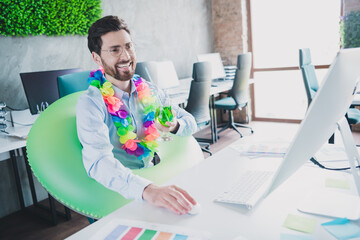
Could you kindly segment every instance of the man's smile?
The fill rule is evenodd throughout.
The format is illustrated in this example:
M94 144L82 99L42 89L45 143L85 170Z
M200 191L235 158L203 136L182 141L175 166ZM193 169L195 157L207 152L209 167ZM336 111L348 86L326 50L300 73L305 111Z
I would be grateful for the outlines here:
M116 66L118 70L119 69L121 71L126 71L130 70L130 68L132 64L132 62L128 62L130 63L117 64Z

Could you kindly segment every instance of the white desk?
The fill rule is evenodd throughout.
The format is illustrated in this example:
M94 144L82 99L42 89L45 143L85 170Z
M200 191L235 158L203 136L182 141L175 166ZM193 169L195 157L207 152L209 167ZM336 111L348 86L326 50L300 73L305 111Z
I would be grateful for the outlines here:
M176 87L163 90L169 95L169 96L172 100L173 104L178 105L185 103L187 100L189 95L192 78L186 78L180 80L180 85ZM230 90L233 84L233 80L225 80L223 81L213 81L212 84L210 91L210 96L211 96Z
M167 210L154 207L147 203L133 202L116 211L68 238L69 240L88 239L114 219L126 219L145 222L178 226L196 230L210 232L212 235L212 239L221 240L233 239L238 236L242 236L246 239L264 239L269 240L280 239L280 234L287 234L311 236L313 240L320 239L336 239L320 225L333 219L302 213L297 210L298 202L311 190L324 188L325 178L329 176L335 176L352 180L349 174L343 173L326 171L308 164L302 168L252 210L247 210L235 205L215 203L213 198L235 180L239 172L249 169L275 169L279 163L280 159L250 159L240 156L239 152L231 148L227 147L169 182L168 184L177 184L190 192L201 205L202 209L200 214L193 216L188 215L178 216ZM288 214L292 214L316 219L316 228L312 234L306 234L285 228L283 225ZM342 192L353 192L355 189L351 181L351 190L345 190ZM359 221L355 224L360 225Z
M14 172L15 180L16 185L19 199L20 208L23 209L25 208L24 200L18 168L17 161L16 157L20 155L20 151L18 150L22 150L25 148L26 144L26 140L20 138L8 136L4 132L0 132L0 154L9 152ZM16 133L21 134L25 133L27 134L30 130L31 126L21 126L17 127L9 127L5 130L10 133ZM23 150L22 152L24 156L25 155ZM6 160L4 159L0 159L0 161L2 160Z
M48 209L39 203L37 198L32 172L27 159L26 150L26 139L14 136L10 136L3 132L0 132L0 154L3 153L9 152L13 168L20 206L21 210L24 210L25 208L24 198L18 168L17 157L22 155L24 157L25 165L31 193L32 200L34 205L38 207ZM14 135L23 136L27 136L32 126L32 125L27 126L23 126L16 123L27 124L33 124L39 115L30 115L30 111L28 109L23 111L17 111L13 112L13 117L15 124L14 123L15 127L8 127L6 130L9 134ZM51 220L55 226L58 223L57 214L59 214L66 217L67 221L71 219L70 210L67 208L65 208L65 214L57 212L54 203L54 199L48 194L50 207ZM40 217L44 217L44 216L39 214ZM1 161L6 159L0 159ZM46 220L48 218L45 215Z
M19 138L15 137L7 136L8 135L0 131L0 153L8 152L12 150L18 149L26 146L26 140L24 139ZM8 127L6 130L7 132L12 133L21 133L21 134L25 132L25 133L30 131L31 126L24 126L22 127Z

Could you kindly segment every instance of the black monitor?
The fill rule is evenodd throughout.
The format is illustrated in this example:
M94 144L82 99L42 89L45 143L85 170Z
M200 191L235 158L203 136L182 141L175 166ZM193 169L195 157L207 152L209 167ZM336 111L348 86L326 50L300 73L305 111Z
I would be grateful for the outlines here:
M36 72L20 73L20 75L29 107L31 114L38 114L55 101L59 99L59 94L57 81L57 77L66 74L83 71L79 68L72 68L74 69L69 69L46 71Z

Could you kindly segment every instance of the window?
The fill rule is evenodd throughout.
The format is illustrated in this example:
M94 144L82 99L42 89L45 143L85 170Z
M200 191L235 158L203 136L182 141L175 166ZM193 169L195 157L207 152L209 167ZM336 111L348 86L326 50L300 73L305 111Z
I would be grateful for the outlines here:
M251 46L253 54L254 80L254 119L266 119L299 120L303 118L307 108L307 100L301 73L298 69L300 48L310 48L313 64L321 68L316 70L319 83L328 69L322 69L331 63L339 49L340 38L339 27L341 2L333 0L291 0L274 0L270 1L256 0L250 0L251 8Z

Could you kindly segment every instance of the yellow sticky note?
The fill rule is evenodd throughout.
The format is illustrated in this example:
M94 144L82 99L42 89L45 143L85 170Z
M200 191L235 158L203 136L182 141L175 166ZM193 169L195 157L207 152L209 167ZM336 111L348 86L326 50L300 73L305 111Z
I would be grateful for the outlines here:
M337 179L331 178L327 178L325 182L325 186L331 188L337 188L346 189L350 189L350 185L348 180L344 179Z
M314 230L316 225L316 221L315 219L289 214L286 219L283 226L290 229L306 233L312 233Z

